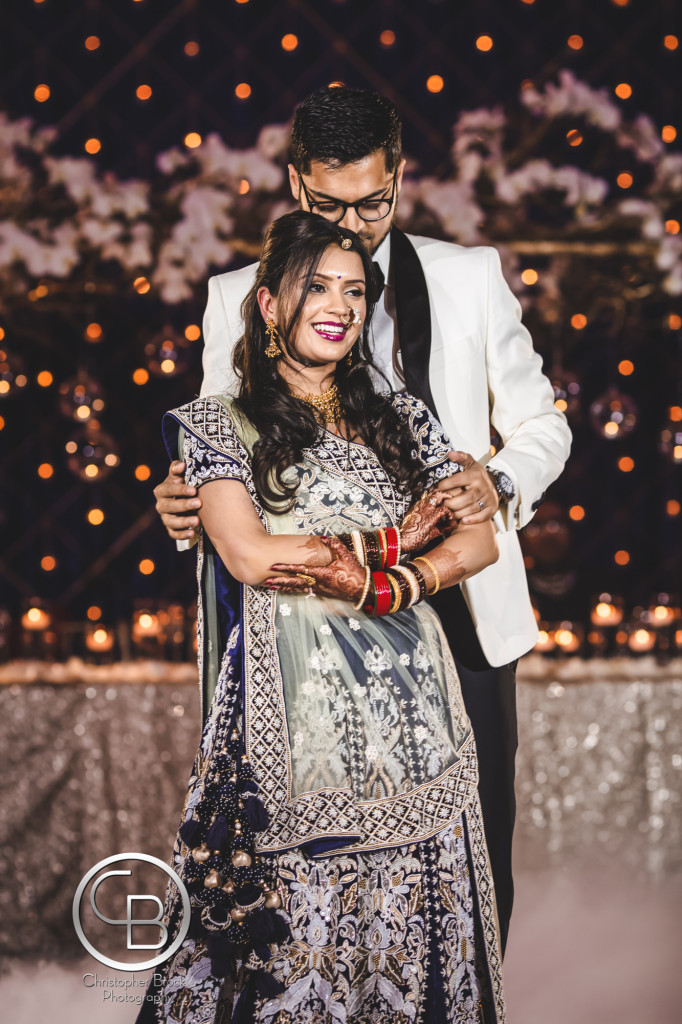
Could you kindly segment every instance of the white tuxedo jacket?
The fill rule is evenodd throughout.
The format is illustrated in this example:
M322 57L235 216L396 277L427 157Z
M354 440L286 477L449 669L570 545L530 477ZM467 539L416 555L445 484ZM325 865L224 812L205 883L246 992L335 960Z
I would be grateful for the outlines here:
M429 377L434 403L454 449L470 452L479 463L505 471L515 484L516 498L495 515L499 560L461 585L484 653L492 666L506 665L531 649L537 640L537 628L530 600L517 530L531 521L535 504L561 472L570 450L571 435L564 415L555 408L552 385L542 372L542 359L533 349L531 337L521 322L521 307L503 278L498 252L490 247L467 247L422 237L408 236L422 263L429 293L432 332ZM233 346L244 331L239 308L254 280L256 265L210 278L205 316L202 396L235 391L236 383L231 364ZM490 423L502 439L504 447L490 458Z

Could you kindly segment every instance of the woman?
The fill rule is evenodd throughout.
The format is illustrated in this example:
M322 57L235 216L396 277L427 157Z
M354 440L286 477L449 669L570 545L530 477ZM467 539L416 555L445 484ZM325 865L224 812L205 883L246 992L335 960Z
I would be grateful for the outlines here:
M425 493L436 481L460 468L448 459L450 444L424 405L410 396L378 390L367 337L376 293L370 257L356 235L315 215L298 212L281 217L269 230L254 285L243 305L245 330L233 360L241 385L238 400L217 396L197 400L166 415L163 425L169 450L186 461L188 482L203 487L199 557L198 649L205 721L173 860L190 893L193 910L190 931L177 952L156 973L140 1020L276 1024L314 1022L503 1022L504 1016L499 943L492 883L478 803L476 754L450 651L437 617L423 597L459 582L497 560L492 524L454 527L439 492ZM169 887L166 910L170 944L182 920L175 890Z

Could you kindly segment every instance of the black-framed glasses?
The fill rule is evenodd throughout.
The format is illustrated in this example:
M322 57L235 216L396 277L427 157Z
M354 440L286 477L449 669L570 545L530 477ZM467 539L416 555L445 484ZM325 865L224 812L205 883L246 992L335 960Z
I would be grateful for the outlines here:
M356 202L346 202L331 196L323 196L319 199L314 199L310 194L300 174L299 180L307 201L310 211L317 213L334 223L340 222L346 215L349 208L353 208L357 214L363 221L372 222L383 220L389 215L395 199L397 176L397 169L393 177L391 193L388 197L364 198Z

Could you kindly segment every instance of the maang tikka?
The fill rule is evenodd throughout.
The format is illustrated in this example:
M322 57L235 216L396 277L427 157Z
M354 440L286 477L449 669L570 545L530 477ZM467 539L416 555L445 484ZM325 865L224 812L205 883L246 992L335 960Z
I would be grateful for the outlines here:
M277 327L273 319L269 317L266 322L265 332L269 339L269 343L265 351L266 356L272 359L276 358L281 355L281 351L277 343L278 339L278 334Z

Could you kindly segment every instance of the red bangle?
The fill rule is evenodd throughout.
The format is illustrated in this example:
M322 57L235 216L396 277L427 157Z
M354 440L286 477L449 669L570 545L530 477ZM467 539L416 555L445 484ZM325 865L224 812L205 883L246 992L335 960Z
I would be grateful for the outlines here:
M373 580L376 597L376 609L375 613L376 617L385 615L389 613L393 599L393 595L388 577L385 572L373 572Z
M399 542L397 529L393 528L385 528L384 532L386 541L387 551L385 567L391 567L397 564L398 560Z

